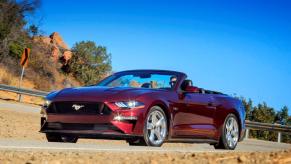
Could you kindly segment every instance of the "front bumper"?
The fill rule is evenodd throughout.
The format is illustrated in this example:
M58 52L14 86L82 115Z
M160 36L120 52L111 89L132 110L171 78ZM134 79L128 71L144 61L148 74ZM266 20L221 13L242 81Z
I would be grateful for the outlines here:
M78 136L82 138L109 138L113 137L114 139L131 137L134 136L143 136L144 110L146 109L130 109L126 110L111 108L112 112L108 115L81 115L59 114L48 114L44 117L41 118L41 127L40 132L45 133L54 133L69 134Z
M88 138L117 139L123 139L135 137L140 137L141 135L132 134L128 134L124 133L114 126L113 125L105 124L85 124L92 128L88 128L84 127L84 124L78 124L50 123L45 123L46 127L41 130L40 132L44 133L65 134L76 136L80 138ZM74 126L76 127L71 127ZM67 128L70 127L72 128Z

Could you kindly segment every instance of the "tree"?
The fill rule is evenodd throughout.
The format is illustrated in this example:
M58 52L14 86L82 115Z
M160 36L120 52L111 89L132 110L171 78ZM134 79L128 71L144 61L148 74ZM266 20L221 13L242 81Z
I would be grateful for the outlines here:
M32 34L30 35L34 37L35 36L39 34L39 30L37 26L35 25L30 25L28 31L29 29L29 33Z
M252 112L252 121L259 122L270 123L274 123L275 118L276 114L274 109L270 107L264 102L262 103L264 104L259 103L257 107L254 107L254 109ZM253 136L256 138L267 140L270 140L275 141L276 139L276 133L267 131L251 131L251 136Z
M286 125L288 118L288 107L286 106L284 106L281 110L277 112L276 116L275 121L278 122L283 125Z
M246 111L246 119L252 121L266 123L279 123L285 125L291 126L291 116L288 116L288 108L289 107L285 106L279 111L275 112L274 108L269 107L265 102L259 104L255 106L253 106L253 101L250 99L247 100L243 97L239 97L242 102ZM276 141L277 139L277 134L276 132L272 132L259 130L252 130L251 128L250 132L250 136L254 138L257 138L267 140ZM283 133L282 136L282 142L291 143L291 136L288 134Z
M241 97L240 99L241 99L243 104L245 108L246 114L246 120L251 120L251 114L253 110L253 101L250 99L248 99L248 102L245 98Z
M27 16L35 11L39 4L39 0L21 0L17 1L13 0L1 0L0 3L0 60L6 57L12 53L13 56L18 56L13 53L17 52L28 46L25 44L30 41L24 39L28 36L25 30L23 30L25 25L27 24L26 19L25 21L25 16Z
M287 106L283 106L285 107L281 108L281 110L277 112L276 116L275 121L283 125L286 125L291 126L291 116L288 116L288 108ZM291 136L288 134L283 133L282 136L282 142L291 143Z
M83 41L75 44L72 49L73 54L68 64L69 69L64 71L68 72L66 73L71 73L81 82L87 85L94 84L95 84L111 71L111 54L107 53L107 51L106 47L102 46L98 46L92 41Z

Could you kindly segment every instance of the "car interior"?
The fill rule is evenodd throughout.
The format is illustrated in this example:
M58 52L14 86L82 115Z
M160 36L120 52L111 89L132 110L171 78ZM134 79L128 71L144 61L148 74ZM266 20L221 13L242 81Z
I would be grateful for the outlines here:
M223 94L223 93L215 91L208 90L202 89L204 88L199 88L195 86L193 86L193 84L192 80L186 79L186 81L185 79L181 85L181 89L184 91L186 91L186 88L189 87L195 87L199 90L196 92L193 93L208 94Z

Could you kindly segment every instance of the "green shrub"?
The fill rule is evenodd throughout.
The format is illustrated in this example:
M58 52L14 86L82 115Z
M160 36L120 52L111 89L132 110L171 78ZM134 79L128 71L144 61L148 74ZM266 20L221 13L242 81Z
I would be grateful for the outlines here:
M107 74L111 71L111 55L107 52L106 47L100 46L96 46L95 42L89 41L83 41L75 44L72 49L73 55L69 62L66 70L64 70L68 73L72 73L77 79L78 80L86 85L96 84L99 81Z

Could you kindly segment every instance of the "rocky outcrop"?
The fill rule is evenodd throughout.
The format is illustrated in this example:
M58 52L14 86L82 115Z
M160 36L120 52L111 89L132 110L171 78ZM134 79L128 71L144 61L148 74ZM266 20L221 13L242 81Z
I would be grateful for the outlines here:
M68 50L67 50L63 53L63 57L65 61L69 61L67 60L71 59L72 56L72 52Z
M62 38L59 34L58 32L53 32L50 36L51 41L54 45L55 44L64 49L69 49L69 48L65 42L64 42Z
M68 46L64 41L58 32L53 32L49 37L45 36L38 36L34 37L34 41L40 41L47 45L50 47L51 57L55 62L58 62L60 58L63 64L67 64L68 60L70 60L72 56L72 52L70 50Z

